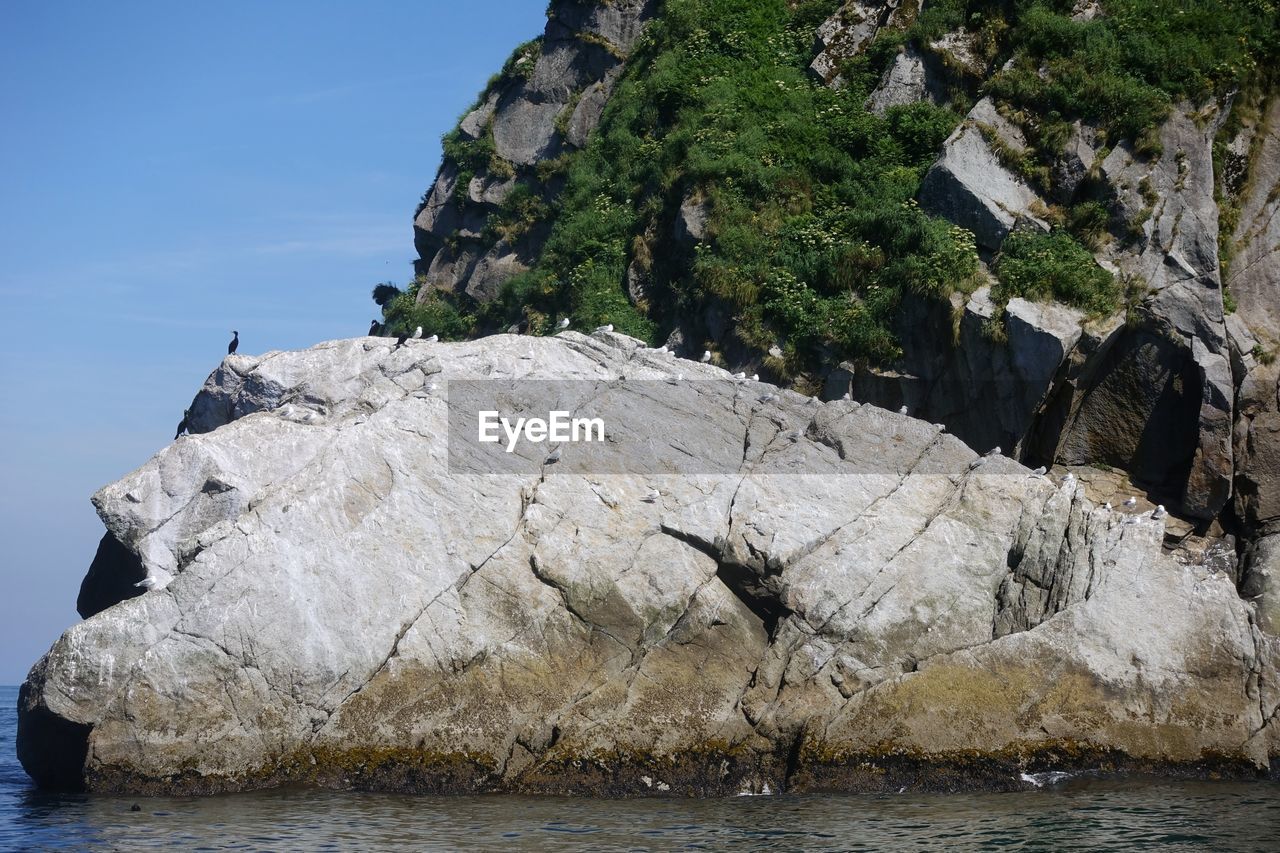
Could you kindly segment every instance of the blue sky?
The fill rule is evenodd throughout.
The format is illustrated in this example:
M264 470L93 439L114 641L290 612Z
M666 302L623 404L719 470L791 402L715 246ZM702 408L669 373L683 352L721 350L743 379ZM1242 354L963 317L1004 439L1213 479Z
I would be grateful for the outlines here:
M103 529L87 499L98 488L138 466L170 440L183 409L224 352L232 328L241 331L242 353L307 346L322 340L363 334L377 313L368 293L378 280L407 281L413 273L412 212L439 165L440 139L517 44L542 32L544 0L320 2L119 3L7 0L0 8L0 331L0 683L15 684L64 629L77 620L74 599Z

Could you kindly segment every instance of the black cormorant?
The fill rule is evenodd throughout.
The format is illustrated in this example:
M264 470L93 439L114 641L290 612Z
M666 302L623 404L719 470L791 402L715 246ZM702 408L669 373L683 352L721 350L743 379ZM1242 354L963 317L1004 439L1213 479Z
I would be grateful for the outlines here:
M228 355L233 354L236 352L239 343L238 338L238 331L233 331L233 340L229 343L227 351Z
M376 336L380 329L381 324L377 320L373 320L369 329L368 336Z
M178 426L175 436L175 440L188 430L188 425L189 409L184 409L183 417Z
M397 338L396 348L403 346L410 336L409 332L405 331L400 333Z

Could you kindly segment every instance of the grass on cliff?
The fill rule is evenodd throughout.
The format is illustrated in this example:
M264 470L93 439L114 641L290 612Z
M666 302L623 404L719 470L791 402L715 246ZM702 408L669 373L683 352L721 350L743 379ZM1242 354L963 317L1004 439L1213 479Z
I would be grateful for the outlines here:
M610 322L620 330L653 341L689 317L715 310L733 318L738 335L748 345L765 346L779 340L800 361L827 351L889 360L899 354L891 323L904 292L944 295L974 277L977 259L970 234L923 213L912 201L924 172L960 116L927 103L895 108L882 118L867 112L862 89L828 90L809 76L813 31L839 4L828 0L796 4L778 0L669 0L649 27L589 146L570 163L551 235L535 268L507 284L498 303L481 308L480 323L496 327L523 315L544 329L559 315L570 315L579 328ZM706 209L708 238L696 247L675 239L675 219L683 202ZM646 301L633 306L622 287L629 267L649 281Z

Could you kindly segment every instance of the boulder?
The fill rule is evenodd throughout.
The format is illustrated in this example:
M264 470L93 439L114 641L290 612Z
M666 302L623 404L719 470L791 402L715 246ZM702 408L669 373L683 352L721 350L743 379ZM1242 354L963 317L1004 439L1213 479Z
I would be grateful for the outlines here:
M1020 153L1026 149L1026 143L1021 131L997 112L989 98L983 98L974 107L963 122L944 143L942 154L925 175L917 196L923 208L973 232L980 247L991 252L997 251L1007 235L1019 224L1047 231L1049 226L1035 213L1043 204L1034 190L1005 167L987 136L997 138L1011 151Z
M858 55L868 46L881 28L898 23L902 0L849 0L821 25L816 32L818 52L810 66L811 71L826 85L837 88L845 83L838 73L840 64Z
M889 107L909 104L926 100L938 105L945 103L945 91L931 73L924 57L915 48L908 46L903 52L899 53L890 67L883 75L877 87L866 100L867 109L882 116Z
M1197 767L1211 754L1215 771L1253 773L1276 754L1274 736L1276 657L1252 629L1253 611L1226 576L1163 556L1164 520L1096 508L1075 483L1050 481L1003 457L983 458L926 422L851 401L820 402L659 352L623 335L568 333L553 338L498 336L454 345L358 338L291 352L229 356L197 395L193 431L93 498L110 536L135 558L95 566L100 574L141 571L153 584L144 594L114 601L67 631L33 668L19 698L18 757L40 784L106 791L196 793L296 784L416 791L723 794L787 790L1020 787L1019 773L1042 766ZM513 454L471 440L477 408L530 401L604 416L608 440L564 445L553 465L545 445L524 444Z

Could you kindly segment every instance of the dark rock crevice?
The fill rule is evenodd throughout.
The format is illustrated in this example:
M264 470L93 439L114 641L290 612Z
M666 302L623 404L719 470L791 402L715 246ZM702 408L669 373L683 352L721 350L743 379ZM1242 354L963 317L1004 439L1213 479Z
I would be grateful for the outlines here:
M77 612L86 619L122 601L142 594L144 590L135 585L146 577L146 571L139 557L108 531L103 535L94 558L81 585L76 604Z

